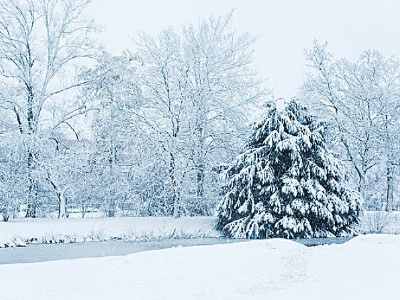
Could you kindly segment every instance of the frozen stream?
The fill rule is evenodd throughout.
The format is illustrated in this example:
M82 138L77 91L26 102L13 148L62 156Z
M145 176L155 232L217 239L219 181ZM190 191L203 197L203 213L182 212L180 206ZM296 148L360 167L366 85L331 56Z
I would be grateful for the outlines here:
M4 248L0 249L0 264L28 263L83 258L111 256L121 256L139 252L177 247L184 247L202 245L222 244L240 242L244 242L247 240L235 240L223 238L197 238L193 239L174 239L161 241L143 242L131 242L117 241L95 242L76 243L66 244L49 244L29 245L25 247L20 247ZM307 239L297 241L308 246L336 243L344 243L351 238L333 238L331 239Z

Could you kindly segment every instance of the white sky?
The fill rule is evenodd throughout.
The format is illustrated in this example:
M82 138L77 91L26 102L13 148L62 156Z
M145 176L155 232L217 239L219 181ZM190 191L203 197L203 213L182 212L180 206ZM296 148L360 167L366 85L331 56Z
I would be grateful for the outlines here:
M147 0L140 1L119 0L94 0L90 13L98 23L105 26L105 31L101 36L104 46L116 54L127 48L134 48L129 37L133 37L138 30L143 30L152 34L158 33L160 29L170 26L179 27L190 22L195 24L199 19L215 15L224 15L234 8L234 26L238 32L250 31L260 37L256 45L255 66L261 77L267 78L266 87L273 90L276 97L290 98L296 94L296 90L301 83L306 70L306 62L304 58L304 49L312 46L313 39L317 39L321 42L328 41L330 50L338 57L354 59L365 49L377 49L387 56L400 55L400 2L396 0L252 0Z

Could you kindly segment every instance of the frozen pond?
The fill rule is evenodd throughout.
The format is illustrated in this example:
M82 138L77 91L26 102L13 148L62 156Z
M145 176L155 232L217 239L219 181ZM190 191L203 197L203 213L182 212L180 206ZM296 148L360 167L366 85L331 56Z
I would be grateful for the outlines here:
M4 248L0 249L0 264L30 263L70 259L98 257L111 256L121 256L139 252L177 247L184 247L201 245L224 244L229 243L244 242L247 240L235 240L224 238L196 238L194 239L175 239L159 241L143 242L131 242L117 241L95 242L76 243L66 244L48 244L28 245L25 247L20 247ZM351 238L328 238L326 239L308 239L294 240L308 246L313 246L325 244L340 243L344 243Z
M24 247L20 247L4 248L0 249L0 264L29 263L69 259L97 257L112 256L121 256L139 252L177 247L184 247L200 245L220 244L238 242L244 240L232 240L224 238L196 238L194 239L175 239L159 241L145 242L131 242L117 241L95 242L76 243L64 244L31 244Z

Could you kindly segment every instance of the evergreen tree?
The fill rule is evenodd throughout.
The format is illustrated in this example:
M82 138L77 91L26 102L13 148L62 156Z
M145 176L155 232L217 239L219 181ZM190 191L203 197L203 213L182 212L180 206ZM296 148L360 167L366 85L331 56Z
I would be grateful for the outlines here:
M348 189L344 184L337 160L326 148L324 137L324 125L309 114L306 108L293 100L280 110L270 104L267 109L266 118L256 126L247 144L246 150L240 155L226 171L227 179L226 194L218 205L219 217L219 226L228 236L238 238L265 238L269 237L300 238L342 236L354 234L354 227L357 223L361 197L358 192Z

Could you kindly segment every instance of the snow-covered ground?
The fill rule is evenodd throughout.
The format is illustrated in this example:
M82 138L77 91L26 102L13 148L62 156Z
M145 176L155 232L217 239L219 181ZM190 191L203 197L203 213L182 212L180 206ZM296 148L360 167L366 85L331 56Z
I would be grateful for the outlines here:
M14 219L9 222L0 222L0 247L24 245L26 243L62 243L92 241L104 241L114 239L121 239L131 241L138 241L157 240L171 238L217 237L221 234L214 229L216 220L214 217L186 217L177 219L165 217L147 217L139 218L126 217L122 218L100 218L78 219Z
M192 247L143 252L125 256L68 260L28 264L0 265L0 299L171 299L363 299L398 299L400 294L398 289L400 241L400 235L362 235L342 245L330 245L308 248L292 241L276 239L221 245ZM55 219L16 219L6 223L0 223L0 246L21 245L28 241L40 243L71 242L123 239L134 241L155 240L170 238L215 237L220 234L214 228L216 218L210 217L194 218L112 218L59 220ZM400 214L366 213L362 218L361 230L365 232L375 231L399 233Z
M313 247L309 248L289 240L276 239L253 241L224 245L190 247L144 252L121 257L112 257L70 260L28 264L0 265L1 300L20 299L160 299L336 299L399 299L400 291L398 285L400 262L398 258L400 251L400 235L365 235L353 239L345 244Z

